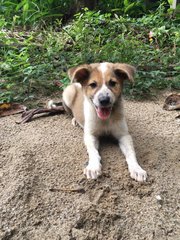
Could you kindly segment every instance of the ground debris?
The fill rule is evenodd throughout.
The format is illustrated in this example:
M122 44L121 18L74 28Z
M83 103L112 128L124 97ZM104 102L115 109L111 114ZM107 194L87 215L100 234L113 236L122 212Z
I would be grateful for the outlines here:
M52 107L48 107L33 109L27 111L23 111L22 115L22 119L20 121L16 121L16 123L21 124L19 123L24 123L28 122L32 120L33 116L38 114L39 115L44 113L53 114L61 114L65 112L65 110L62 104L62 101L60 105L53 105Z
M26 111L26 107L23 105L16 103L3 103L1 104L0 105L0 117L3 117L16 114L21 113L25 111Z
M85 189L83 188L49 188L49 191L54 192L74 192L81 193L85 193Z
M163 106L163 109L170 111L175 110L180 110L180 93L173 93L169 95L165 100L165 102Z

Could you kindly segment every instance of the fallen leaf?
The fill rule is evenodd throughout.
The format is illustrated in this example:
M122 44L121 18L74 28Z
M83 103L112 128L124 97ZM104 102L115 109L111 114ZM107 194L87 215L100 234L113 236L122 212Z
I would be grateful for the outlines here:
M174 110L180 110L180 93L172 93L174 94L170 94L165 100L165 102L163 108L164 109L169 111Z
M16 114L24 112L26 110L26 106L16 103L3 103L1 104L0 105L0 117L3 117Z
M11 104L9 103L4 103L0 104L0 110L5 110L10 108L11 106Z

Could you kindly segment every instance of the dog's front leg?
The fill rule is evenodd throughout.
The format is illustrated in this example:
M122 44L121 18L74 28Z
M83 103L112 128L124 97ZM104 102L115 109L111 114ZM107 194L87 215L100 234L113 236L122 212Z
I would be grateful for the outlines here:
M147 175L146 171L142 169L140 165L138 164L135 153L132 139L130 135L128 134L123 136L119 139L119 144L122 151L126 158L127 164L128 164L128 168L130 173L130 176L134 179L138 181L146 181Z
M84 140L87 150L89 157L89 161L87 166L84 170L84 174L86 175L88 179L93 178L91 179L96 179L100 174L101 176L101 167L102 167L100 162L101 160L101 158L98 151L99 144L99 140L94 136L88 133L85 133L84 136Z

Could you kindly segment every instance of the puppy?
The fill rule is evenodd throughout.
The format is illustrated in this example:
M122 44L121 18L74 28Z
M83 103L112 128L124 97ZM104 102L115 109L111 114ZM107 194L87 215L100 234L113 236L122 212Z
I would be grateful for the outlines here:
M138 163L136 157L131 136L129 134L127 124L124 116L122 95L123 83L126 80L133 81L135 70L133 66L127 64L117 63L116 64L105 62L103 63L85 64L69 69L68 74L72 82L63 92L63 103L66 110L72 112L73 116L73 123L77 122L84 130L84 140L89 157L89 161L87 166L84 170L84 173L88 178L95 179L101 174L101 157L98 152L99 144L98 136L105 135L112 135L119 141L119 147L125 156L131 178L141 182L146 180L147 174Z

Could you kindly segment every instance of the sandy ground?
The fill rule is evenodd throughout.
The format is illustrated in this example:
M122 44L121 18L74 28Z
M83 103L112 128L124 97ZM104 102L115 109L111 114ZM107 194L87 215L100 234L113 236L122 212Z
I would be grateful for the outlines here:
M175 112L169 112L162 110L162 101L150 102L140 102L126 101L125 107L130 133L132 134L136 151L140 164L148 173L148 181L143 184L130 179L125 160L117 145L111 141L103 140L100 151L103 159L103 175L97 180L86 180L82 173L84 165L88 158L83 142L83 133L80 127L72 127L70 118L66 115L55 116L40 118L25 124L18 125L14 122L20 119L19 115L0 118L0 239L5 240L11 239L16 240L97 240L180 240L180 205L179 201L180 171L180 149L179 138L180 134L179 121L174 117L179 114Z

